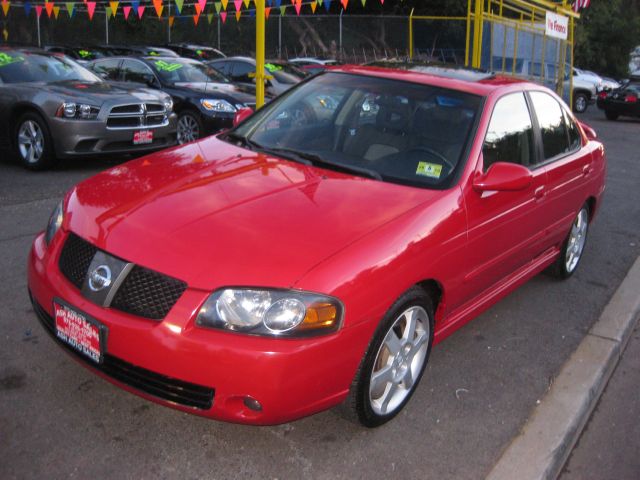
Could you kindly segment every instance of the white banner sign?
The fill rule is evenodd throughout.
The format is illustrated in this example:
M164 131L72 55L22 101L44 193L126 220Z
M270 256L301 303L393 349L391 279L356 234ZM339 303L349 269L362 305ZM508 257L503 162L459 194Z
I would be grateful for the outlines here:
M568 17L563 16L553 13L546 11L546 34L552 37L561 39L566 40L568 36L568 24L569 20Z

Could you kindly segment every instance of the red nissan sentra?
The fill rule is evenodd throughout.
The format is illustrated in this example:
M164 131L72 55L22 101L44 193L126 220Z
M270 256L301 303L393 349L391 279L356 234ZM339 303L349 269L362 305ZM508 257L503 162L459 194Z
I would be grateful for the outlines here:
M589 224L598 210L605 186L606 155L593 130L576 120L562 100L542 86L477 72L448 69L391 70L371 67L344 67L308 79L225 133L117 166L75 186L54 211L45 232L36 237L29 257L28 282L34 308L43 325L65 349L93 371L129 392L180 410L230 422L277 425L344 403L348 411L365 426L377 426L393 418L407 403L421 379L431 347L545 268L561 278L572 276L582 256Z

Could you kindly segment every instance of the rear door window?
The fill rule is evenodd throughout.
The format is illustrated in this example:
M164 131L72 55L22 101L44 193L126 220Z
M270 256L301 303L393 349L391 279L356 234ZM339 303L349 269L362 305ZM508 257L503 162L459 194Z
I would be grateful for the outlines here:
M248 75L255 72L255 66L249 63L243 62L233 62L232 66L231 76L232 80L239 82L251 83L254 80Z
M569 136L562 109L559 103L553 97L546 93L533 91L530 95L538 121L543 146L544 160L548 160L560 155L567 153L572 150L569 144Z
M92 70L99 75L103 79L111 81L118 81L120 77L120 72L119 67L121 60L119 59L106 59L108 60L101 61L94 63Z
M124 60L122 68L124 76L124 81L129 82L133 82L150 85L154 82L155 76L151 69L148 66L141 62L136 60Z
M494 163L501 162L515 163L527 166L532 163L533 155L533 130L530 113L524 96L521 92L507 95L499 99L494 108L483 146L484 172Z

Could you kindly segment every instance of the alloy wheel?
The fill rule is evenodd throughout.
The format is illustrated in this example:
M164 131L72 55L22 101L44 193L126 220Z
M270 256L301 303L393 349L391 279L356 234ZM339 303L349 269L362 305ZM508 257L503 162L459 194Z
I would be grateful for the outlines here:
M388 331L377 353L369 383L369 400L372 410L379 415L388 415L398 408L412 391L426 361L429 346L430 330L429 318L425 309L419 306L412 306L399 315L392 326Z
M18 150L23 160L29 164L35 164L40 160L44 152L44 134L38 123L32 120L25 120L20 126L18 130Z
M570 273L575 270L582 254L586 240L587 227L588 223L588 215L586 209L582 208L575 219L570 232L567 245L565 259L565 267L567 272Z
M188 114L184 114L179 117L177 124L177 138L178 144L182 144L194 141L200 138L200 127L197 120L192 115Z

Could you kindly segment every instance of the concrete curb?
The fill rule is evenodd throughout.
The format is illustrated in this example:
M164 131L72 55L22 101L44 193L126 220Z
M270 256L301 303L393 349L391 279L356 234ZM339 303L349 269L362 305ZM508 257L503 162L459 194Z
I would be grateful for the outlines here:
M640 256L635 262L596 323L562 368L552 387L532 413L519 435L509 445L486 478L488 480L555 480L560 473L618 362L638 319L640 312Z

